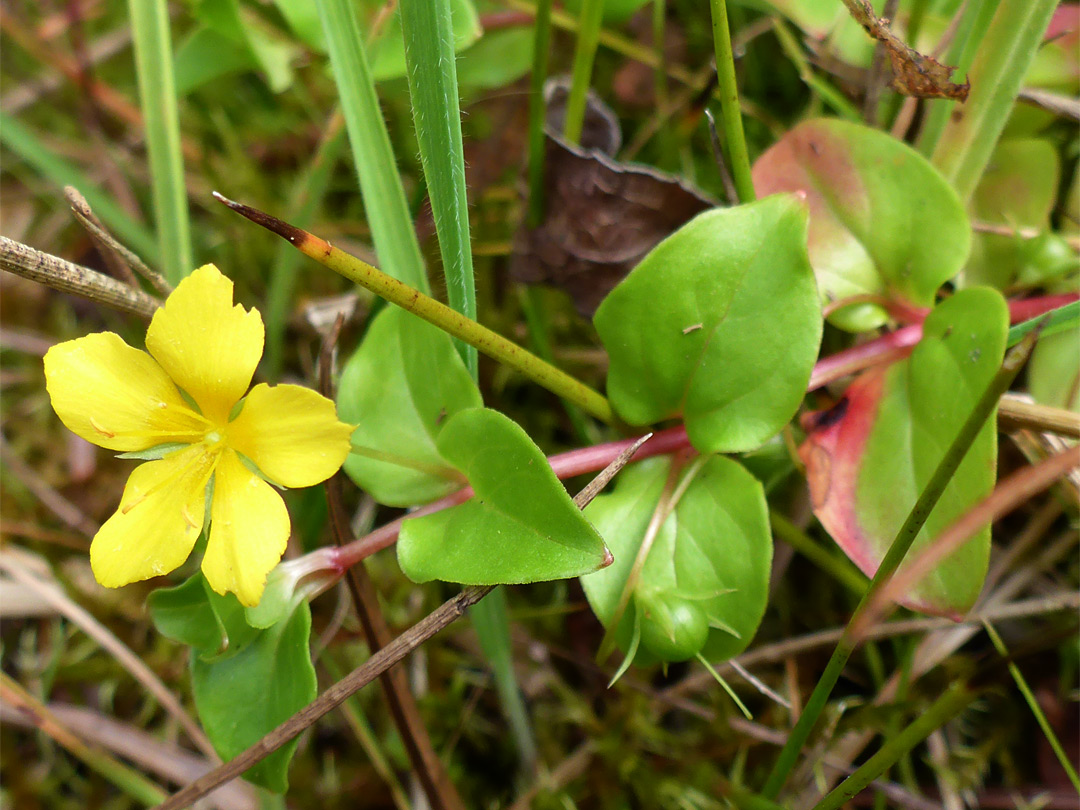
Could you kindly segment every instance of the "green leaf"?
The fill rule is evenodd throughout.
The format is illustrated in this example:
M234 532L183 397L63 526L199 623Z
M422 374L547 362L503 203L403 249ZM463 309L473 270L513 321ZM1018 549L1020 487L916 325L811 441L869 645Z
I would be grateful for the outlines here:
M832 0L765 0L766 4L779 12L815 40L827 44L829 52L839 57L849 64L865 67L869 67L875 44L854 20L843 4ZM880 1L873 4L880 8Z
M191 663L192 686L197 710L205 731L222 759L231 759L311 702L316 697L316 678L309 651L311 620L308 604L301 599L293 611L275 625L262 631L237 654L208 661L194 656ZM283 793L288 789L287 770L297 744L295 738L243 774L248 780L277 793Z
M155 590L148 598L148 607L156 628L167 637L192 647L204 660L234 655L256 636L257 630L248 624L243 607L233 594L219 595L210 588L200 570L179 586Z
M1031 394L1038 403L1080 412L1080 365L1076 362L1080 354L1080 332L1074 327L1068 331L1040 338L1031 356L1028 368L1028 383Z
M315 1L311 0L274 0L274 4L278 9L293 33L315 52L320 53L326 53L326 42Z
M525 583L578 576L599 569L611 560L603 541L574 504L540 450L516 423L494 410L476 408L459 412L447 421L436 442L440 454L465 474L477 495L472 500L444 511L404 521L397 545L399 565L414 582L437 580L476 585Z
M631 583L631 600L622 617L615 637L624 650L630 649L633 633L640 632L644 663L650 656L666 661L691 659L699 652L711 660L724 660L741 652L753 638L767 604L772 542L762 485L737 462L724 456L709 457L693 478L658 531L635 583ZM610 627L671 468L670 457L638 462L622 472L613 493L598 496L584 511L610 545L616 561L610 567L580 579L592 609L603 624Z
M147 604L151 618L158 632L166 637L199 650L219 651L224 648L226 642L224 629L209 602L205 588L205 579L200 571L180 585L172 588L159 588L148 595Z
M265 75L267 83L274 92L281 92L289 87L294 79L291 63L297 49L267 27L260 24L256 17L249 15L242 17L239 0L201 0L195 11L195 16L206 26L235 45L246 49Z
M1047 229L1057 194L1061 171L1057 151L1048 140L1034 138L1005 140L999 144L973 196L970 208L973 218L986 223L1014 228ZM965 286L988 285L1003 290L1011 286L1021 272L1027 271L1031 256L1031 248L1037 246L1038 236L1032 239L983 233L974 234L972 254L962 277ZM1032 279L1033 285L1042 280L1036 273ZM1075 266L1075 253L1070 263Z
M343 369L338 390L339 418L359 426L352 436L353 444L398 459L397 463L351 453L343 466L348 475L382 504L408 506L430 502L461 488L463 481L440 454L435 441L446 419L464 409L482 407L481 395L446 333L393 305L377 314L361 345ZM432 474L431 468L444 470L444 475Z
M833 302L859 295L881 296L900 304L919 307L932 306L937 289L961 269L970 251L970 228L959 197L938 172L916 151L889 135L862 125L838 120L818 119L799 124L756 161L752 174L759 195L787 191L804 193L809 207L809 254L824 302ZM877 328L887 319L885 309L873 303L859 303L841 308L829 317L830 323L852 332Z
M924 321L923 338L906 360L861 374L833 410L807 418L808 437L800 452L806 466L815 515L849 557L871 577L955 435L1001 365L1008 331L1008 311L1004 299L994 290L984 287L964 289L937 307ZM981 590L989 556L990 530L988 526L948 557L906 597L902 604L922 612L959 617L970 608ZM907 555L910 560L958 518L992 491L996 470L996 420L991 417L977 437Z
M501 88L523 77L529 70L532 58L531 49L535 33L534 26L520 26L487 32L475 43L459 54L457 62L458 83L463 90L476 91L494 88Z
M701 452L731 452L755 449L783 428L800 404L819 348L822 326L818 296L806 251L806 215L804 206L793 195L778 195L752 204L702 213L660 244L606 297L595 314L594 322L610 358L607 388L614 409L630 424L643 425L678 416L683 416L692 445Z
M194 30L179 46L175 55L175 80L177 96L182 98L205 84L230 74L255 69L258 64L248 49L209 28L203 27Z

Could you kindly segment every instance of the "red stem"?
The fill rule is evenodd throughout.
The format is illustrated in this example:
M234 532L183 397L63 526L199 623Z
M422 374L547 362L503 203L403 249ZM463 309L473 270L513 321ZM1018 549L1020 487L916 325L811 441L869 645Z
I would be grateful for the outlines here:
M808 390L812 391L830 382L882 362L898 360L921 339L922 325L917 324L904 327L863 344L846 349L819 361L811 374ZM473 495L472 487L466 487L448 496L419 508L336 550L335 568L342 573L357 562L395 543L404 519L433 513L469 500ZM557 477L561 480L602 470L637 439L631 438L577 449L551 456L549 462ZM1009 301L1010 322L1021 322L1080 299L1080 295L1072 293ZM685 426L679 425L656 432L635 454L634 461L675 452L689 447Z

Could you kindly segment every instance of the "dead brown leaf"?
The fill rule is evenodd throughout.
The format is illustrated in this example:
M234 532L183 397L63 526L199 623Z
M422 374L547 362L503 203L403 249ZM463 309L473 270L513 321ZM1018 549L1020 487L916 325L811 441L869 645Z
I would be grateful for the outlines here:
M957 68L940 63L932 57L921 53L908 46L888 27L889 21L876 16L868 0L843 0L854 18L874 39L883 43L889 56L893 74L891 85L900 94L921 98L946 98L964 102L970 90L970 83L958 84L951 81L951 74Z

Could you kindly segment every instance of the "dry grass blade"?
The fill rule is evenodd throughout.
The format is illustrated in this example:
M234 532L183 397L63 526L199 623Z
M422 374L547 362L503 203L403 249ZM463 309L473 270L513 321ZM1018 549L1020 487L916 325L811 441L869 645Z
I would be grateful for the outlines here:
M217 753L196 721L184 710L179 701L150 668L129 648L86 610L69 598L55 582L44 580L30 571L34 558L28 553L7 545L0 554L0 567L15 580L36 592L62 615L81 629L104 649L174 717L200 751L212 761L218 761Z
M76 294L108 307L149 319L161 304L158 299L108 276L35 249L0 235L0 268L62 292Z

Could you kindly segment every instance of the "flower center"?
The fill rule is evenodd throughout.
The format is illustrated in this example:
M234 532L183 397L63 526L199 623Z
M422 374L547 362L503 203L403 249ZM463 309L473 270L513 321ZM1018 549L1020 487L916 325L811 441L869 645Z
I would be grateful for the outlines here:
M228 431L226 426L216 422L212 422L207 425L202 437L202 444L207 452L216 455L225 450L228 445Z

